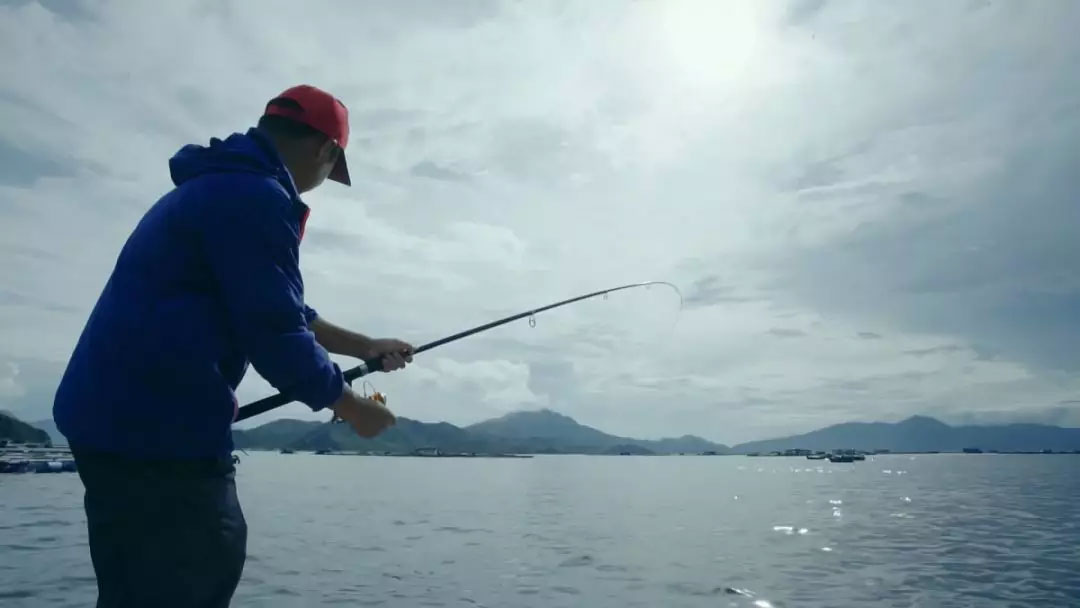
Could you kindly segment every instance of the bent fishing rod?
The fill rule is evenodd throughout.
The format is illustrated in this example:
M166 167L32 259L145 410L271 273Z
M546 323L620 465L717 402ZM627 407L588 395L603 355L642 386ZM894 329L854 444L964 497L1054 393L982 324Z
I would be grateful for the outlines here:
M656 285L664 285L672 288L680 296L680 309L682 305L682 294L674 284L664 281L648 281L618 286L585 294L519 313L471 328L417 347L412 351L414 355L505 324L528 317L532 325L536 314L584 300L623 290ZM256 401L239 408L234 422L238 422L287 404L295 400L283 391L279 393ZM359 365L347 370L343 374L345 381L350 384L356 379L376 371L382 371L382 357L361 361Z

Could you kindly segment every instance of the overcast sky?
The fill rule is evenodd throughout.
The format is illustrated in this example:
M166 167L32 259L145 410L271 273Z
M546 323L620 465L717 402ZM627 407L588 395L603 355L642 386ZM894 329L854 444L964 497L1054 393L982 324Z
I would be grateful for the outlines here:
M314 210L300 254L309 303L329 319L366 333L423 343L503 315L603 287L645 280L671 280L686 299L665 288L629 291L544 315L422 354L407 371L369 377L400 416L465 424L518 409L552 408L609 432L644 437L692 433L730 443L802 431L845 420L896 420L922 413L955 422L1037 421L1080 426L1080 138L1080 4L1075 2L925 1L918 2L595 0L573 2L145 1L1 1L0 25L0 406L27 420L47 419L62 367L127 235L146 209L171 186L166 160L180 147L249 128L269 98L292 84L312 83L338 94L352 111L352 189L329 182L304 198ZM252 370L239 390L243 404L273 391ZM258 424L280 416L323 419L296 403L252 420Z

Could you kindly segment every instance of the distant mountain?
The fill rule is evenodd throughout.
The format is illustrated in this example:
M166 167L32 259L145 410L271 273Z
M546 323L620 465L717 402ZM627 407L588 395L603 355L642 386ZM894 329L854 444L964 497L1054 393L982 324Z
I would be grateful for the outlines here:
M52 419L31 422L30 424L35 427L46 432L49 436L54 445L67 445L68 442L65 436L60 433Z
M951 426L933 418L922 416L914 416L897 423L868 422L852 422L833 425L801 435L745 443L734 446L731 451L742 454L755 452L764 453L789 449L805 449L827 451L837 449L849 449L866 450L885 449L897 452L961 451L965 448L979 448L985 451L1040 451L1046 449L1057 451L1068 451L1080 449L1080 428L1065 428L1046 425L1026 424L1014 424L995 426Z
M660 453L685 453L692 454L713 451L719 454L730 453L730 448L721 444L717 444L693 435L684 435L677 438L666 438L658 440L636 442L642 445L648 446L654 451Z
M577 422L572 418L548 409L515 412L465 427L471 433L493 438L514 439L523 445L530 446L530 451L549 450L590 453L603 452L614 446L637 446L656 453L697 453L707 451L726 453L728 448L691 435L657 440L645 440L614 436Z
M449 423L426 423L399 417L396 424L373 439L367 439L359 436L346 424L324 424L312 432L305 435L291 445L292 449L311 450L328 449L332 450L409 452L421 448L436 448L448 452L487 452L502 451L492 442L474 437L464 430Z
M9 412L4 411L0 413L0 440L4 440L16 443L44 443L50 441L49 435L44 431L22 421Z
M290 419L279 419L251 429L233 431L233 440L236 448L256 448L277 449L289 446L307 434L321 427L325 423L314 421L305 421Z
M522 411L510 413L503 416L467 426L466 430L477 435L551 444L573 449L586 447L593 448L605 448L624 441L624 438L609 435L589 426L579 424L572 418L547 409L532 411Z
M716 451L724 454L728 448L691 435L657 440L640 440L613 436L579 423L568 417L549 410L514 413L463 428L444 422L430 423L399 417L395 425L373 439L360 438L347 425L291 420L277 420L253 429L232 431L236 448L361 451L405 453L421 448L437 448L446 452L505 453L585 453L589 454L630 452L636 454Z
M656 454L652 450L636 444L620 444L609 447L603 451L604 454L619 455L652 455Z
M399 416L397 423L373 439L360 437L347 425L286 419L278 420L247 430L233 430L234 445L238 448L267 449L322 450L346 451L407 452L426 447L436 447L445 451L464 452L482 452L491 451L498 447L483 438L474 437L464 430L449 423L426 423Z

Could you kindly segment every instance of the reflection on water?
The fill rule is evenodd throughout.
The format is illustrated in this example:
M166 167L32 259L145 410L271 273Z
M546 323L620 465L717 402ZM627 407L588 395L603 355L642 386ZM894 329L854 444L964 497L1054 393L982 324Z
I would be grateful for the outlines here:
M809 467L790 459L762 458L747 466L745 457L540 457L528 460L362 458L252 453L240 463L239 486L250 529L249 558L235 605L280 606L660 607L991 606L1080 606L1080 491L1078 457L990 455L876 456L861 463L830 463ZM95 594L76 474L0 476L0 604L6 608L92 605Z

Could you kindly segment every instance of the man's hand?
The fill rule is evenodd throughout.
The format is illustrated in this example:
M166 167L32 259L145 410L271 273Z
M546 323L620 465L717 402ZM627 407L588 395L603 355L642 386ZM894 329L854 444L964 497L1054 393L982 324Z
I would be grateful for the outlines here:
M372 339L368 346L370 354L363 358L370 359L382 357L382 371L387 372L403 368L412 361L412 354L415 349L411 344L395 339Z
M333 324L321 317L316 317L311 325L317 341L329 352L366 360L376 359L382 357L382 369L373 371L391 371L404 368L407 363L411 362L414 348L411 344L395 339L373 339L359 333L348 330Z
M350 387L346 386L340 398L330 406L336 416L349 423L356 433L365 438L375 437L396 422L396 418L386 406L372 399L357 395Z

